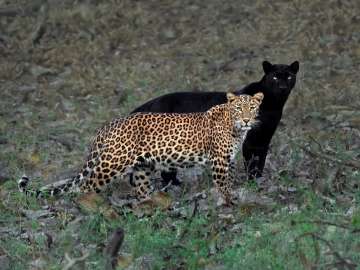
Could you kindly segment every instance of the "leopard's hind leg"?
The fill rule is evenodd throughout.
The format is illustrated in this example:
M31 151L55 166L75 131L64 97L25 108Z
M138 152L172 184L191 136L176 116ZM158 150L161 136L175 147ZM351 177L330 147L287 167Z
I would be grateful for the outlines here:
M153 188L151 185L151 181L154 175L155 169L155 167L151 164L150 164L141 163L134 166L133 176L134 178L134 192L136 196L139 200L143 200L149 198L150 195L153 190Z
M97 193L99 193L113 183L113 182L123 178L133 165L131 158L125 155L114 155L109 152L105 150L101 154L97 163L90 174L80 187L81 192L90 192L94 191Z

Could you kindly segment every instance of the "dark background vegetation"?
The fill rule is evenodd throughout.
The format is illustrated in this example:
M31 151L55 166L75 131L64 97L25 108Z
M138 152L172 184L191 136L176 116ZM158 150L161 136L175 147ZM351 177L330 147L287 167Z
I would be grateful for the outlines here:
M183 0L109 1L0 1L0 260L0 269L103 269L106 259L102 251L107 239L115 228L124 227L125 237L118 262L119 269L340 269L355 269L360 267L360 193L359 189L360 167L360 105L358 76L360 68L360 1L298 0L294 1L218 0L196 1ZM260 79L262 74L261 62L266 59L274 63L289 64L295 60L301 61L298 82L287 103L282 121L273 140L263 179L257 182L243 182L239 173L239 191L243 198L242 203L230 210L218 209L206 199L199 204L188 196L203 189L207 194L210 184L197 185L197 191L188 187L200 178L188 176L183 186L172 199L163 195L158 200L163 207L171 199L177 211L153 209L150 217L141 210L134 213L112 202L109 207L107 196L37 202L18 194L16 179L25 172L35 180L32 185L42 185L71 175L82 165L86 148L96 129L113 118L123 116L147 100L165 93L177 91L227 91Z

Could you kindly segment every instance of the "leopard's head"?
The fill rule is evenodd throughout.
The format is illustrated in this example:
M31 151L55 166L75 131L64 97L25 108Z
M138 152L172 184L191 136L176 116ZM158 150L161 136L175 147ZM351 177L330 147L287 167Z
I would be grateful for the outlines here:
M235 128L243 130L248 130L257 122L256 118L258 114L259 108L261 104L264 97L263 93L259 92L253 95L255 96L245 95L239 95L237 96L232 93L227 93L227 98L233 118L235 122Z

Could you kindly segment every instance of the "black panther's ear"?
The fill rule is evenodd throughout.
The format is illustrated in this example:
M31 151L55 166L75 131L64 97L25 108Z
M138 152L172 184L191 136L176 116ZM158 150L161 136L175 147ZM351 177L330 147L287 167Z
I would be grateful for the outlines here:
M266 61L262 61L264 62L262 64L264 73L267 74L272 70L273 66L270 62Z
M299 63L298 61L294 61L291 65L290 63L290 68L293 73L296 74L298 72L299 68Z

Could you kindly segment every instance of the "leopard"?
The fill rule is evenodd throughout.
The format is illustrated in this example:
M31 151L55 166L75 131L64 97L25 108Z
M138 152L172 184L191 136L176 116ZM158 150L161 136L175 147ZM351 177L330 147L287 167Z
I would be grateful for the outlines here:
M254 95L260 88L265 95L259 110L259 116L260 124L248 132L242 148L243 161L248 180L254 180L263 176L263 172L268 151L270 150L271 141L282 118L284 107L296 83L300 64L297 60L289 64L273 64L266 60L262 62L263 75L260 80L252 82L242 87L235 87L234 94L238 95L243 94ZM185 113L202 112L206 111L212 107L226 102L226 92L218 92L215 88L210 91L198 91L172 92L156 97L137 107L130 113L145 112L178 113ZM161 175L164 185L168 185L169 182L174 185L181 185L181 181L176 177L176 171L172 172L167 172L163 171Z
M234 169L235 155L239 151L248 131L258 123L257 116L264 95L260 91L252 95L235 95L231 92L227 92L227 102L213 107L206 112L181 114L175 113L138 113L122 118L115 119L98 130L90 145L89 152L83 167L75 177L36 189L28 189L30 179L25 175L18 180L18 190L29 196L41 197L56 196L67 193L76 193L101 192L113 182L124 177L128 174L132 174L134 178L133 192L138 200L144 200L150 197L153 190L151 183L155 173L160 170L172 171L181 168L188 168L197 165L204 166L210 164L214 186L228 204L232 202L232 185L234 181Z

